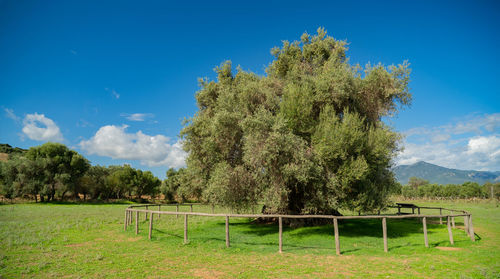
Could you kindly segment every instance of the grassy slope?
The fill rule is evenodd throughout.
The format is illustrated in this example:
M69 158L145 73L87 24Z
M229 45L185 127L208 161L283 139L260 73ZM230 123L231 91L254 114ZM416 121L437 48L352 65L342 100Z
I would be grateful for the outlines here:
M155 222L152 242L147 237L147 223L141 214L140 233L137 237L132 228L123 232L124 205L44 205L32 204L0 206L0 274L6 277L88 277L143 278L156 277L181 278L191 277L212 278L259 278L322 277L429 278L498 278L500 271L500 208L490 203L465 203L441 202L441 206L468 210L472 212L475 230L481 240L472 243L461 229L453 229L456 250L438 250L436 246L449 247L446 227L435 224L429 224L429 237L431 248L424 248L421 223L416 221L388 221L389 253L383 253L382 233L380 221L345 221L339 224L342 256L335 256L335 250L332 226L284 229L284 254L277 253L277 225L254 225L247 219L231 220L231 248L225 248L223 218L189 217L189 244L183 246L183 217L163 216ZM416 202L421 205L439 205L435 202ZM198 211L208 211L208 208L194 208ZM457 219L457 226L462 227L462 220Z

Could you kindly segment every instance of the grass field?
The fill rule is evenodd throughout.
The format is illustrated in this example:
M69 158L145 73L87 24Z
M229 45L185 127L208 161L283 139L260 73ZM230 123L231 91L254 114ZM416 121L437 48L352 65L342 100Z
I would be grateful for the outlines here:
M462 228L463 218L457 218L457 229L453 230L455 245L450 247L446 226L434 222L428 225L430 248L424 248L421 222L416 220L388 220L389 253L384 253L380 220L352 220L339 222L340 240L342 255L336 257L332 225L294 229L285 228L283 236L283 254L278 253L278 225L257 225L246 219L230 219L231 248L225 248L224 218L189 217L189 244L183 245L183 217L163 216L159 219L155 218L152 240L148 240L147 223L141 214L140 233L136 236L132 225L125 233L123 226L125 204L94 205L90 204L21 204L0 206L0 273L3 278L21 278L25 277L46 278L58 277L83 278L311 278L500 278L500 208L492 202L435 202L415 201L417 205L438 206L467 210L472 213L477 242L471 242ZM195 206L195 211L209 212L209 208Z

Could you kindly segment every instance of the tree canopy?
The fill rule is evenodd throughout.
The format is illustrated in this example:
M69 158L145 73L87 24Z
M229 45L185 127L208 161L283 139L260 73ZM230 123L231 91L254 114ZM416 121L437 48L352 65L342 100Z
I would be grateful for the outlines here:
M7 198L26 197L33 197L36 202L38 195L42 201L49 201L71 197L78 200L80 193L85 200L87 196L93 199L111 199L136 198L141 199L145 195L155 196L159 191L161 181L150 172L136 169L128 165L120 166L91 166L88 160L74 150L70 150L63 144L49 142L39 146L32 147L26 152L11 152L8 160L0 163L0 194Z
M363 212L376 210L386 205L388 195L396 182L390 169L401 137L380 119L397 114L400 108L410 104L411 96L408 87L410 67L406 62L398 66L368 65L364 67L350 64L346 55L347 44L326 35L326 30L319 28L316 35L303 34L300 41L290 42L284 41L282 46L271 49L274 60L267 68L264 77L239 68L235 71L229 60L216 69L217 81L202 79L196 97L198 112L187 121L181 133L188 156L187 167L182 176L190 182L181 185L179 189L213 204L225 206L238 210L260 203L264 203L265 212L302 214L327 213L336 213L340 207Z

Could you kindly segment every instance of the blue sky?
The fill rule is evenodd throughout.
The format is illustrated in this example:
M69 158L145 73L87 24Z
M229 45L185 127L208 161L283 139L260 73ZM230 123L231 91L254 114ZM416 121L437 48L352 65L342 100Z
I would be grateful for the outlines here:
M282 40L298 40L303 32L315 33L317 27L324 27L330 36L349 42L349 55L351 63L370 63L397 64L409 59L412 70L410 86L414 102L396 117L384 120L406 136L402 144L405 148L396 160L396 164L407 164L422 160L452 168L490 170L500 170L500 67L499 1L254 1L245 3L205 1L0 1L0 142L25 148L49 141L59 141L85 155L94 164L118 164L129 163L135 167L151 170L162 179L167 168L183 166L185 155L182 151L178 136L183 120L196 112L194 94L198 90L197 79L201 77L214 78L213 68L228 59L245 69L261 74L272 59L270 48L281 45Z

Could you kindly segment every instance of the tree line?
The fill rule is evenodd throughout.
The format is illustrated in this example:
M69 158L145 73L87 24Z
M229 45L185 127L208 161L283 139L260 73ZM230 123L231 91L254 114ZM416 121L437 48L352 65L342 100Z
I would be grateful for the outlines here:
M141 199L144 195L154 196L159 193L161 181L150 172L133 168L129 165L117 166L91 166L89 161L77 152L68 148L64 144L54 143L47 143L40 146L32 147L28 150L14 149L7 145L2 145L2 152L9 154L8 160L0 163L0 194L8 199L19 198L28 198L43 202L68 199L101 200L118 199Z
M465 199L474 198L493 198L500 199L500 183L492 183L488 182L483 185L473 182L466 182L462 184L450 184L442 185L429 183L429 181L415 177L411 177L408 184L401 187L400 192L403 197L408 198L450 198L454 199L459 198Z

